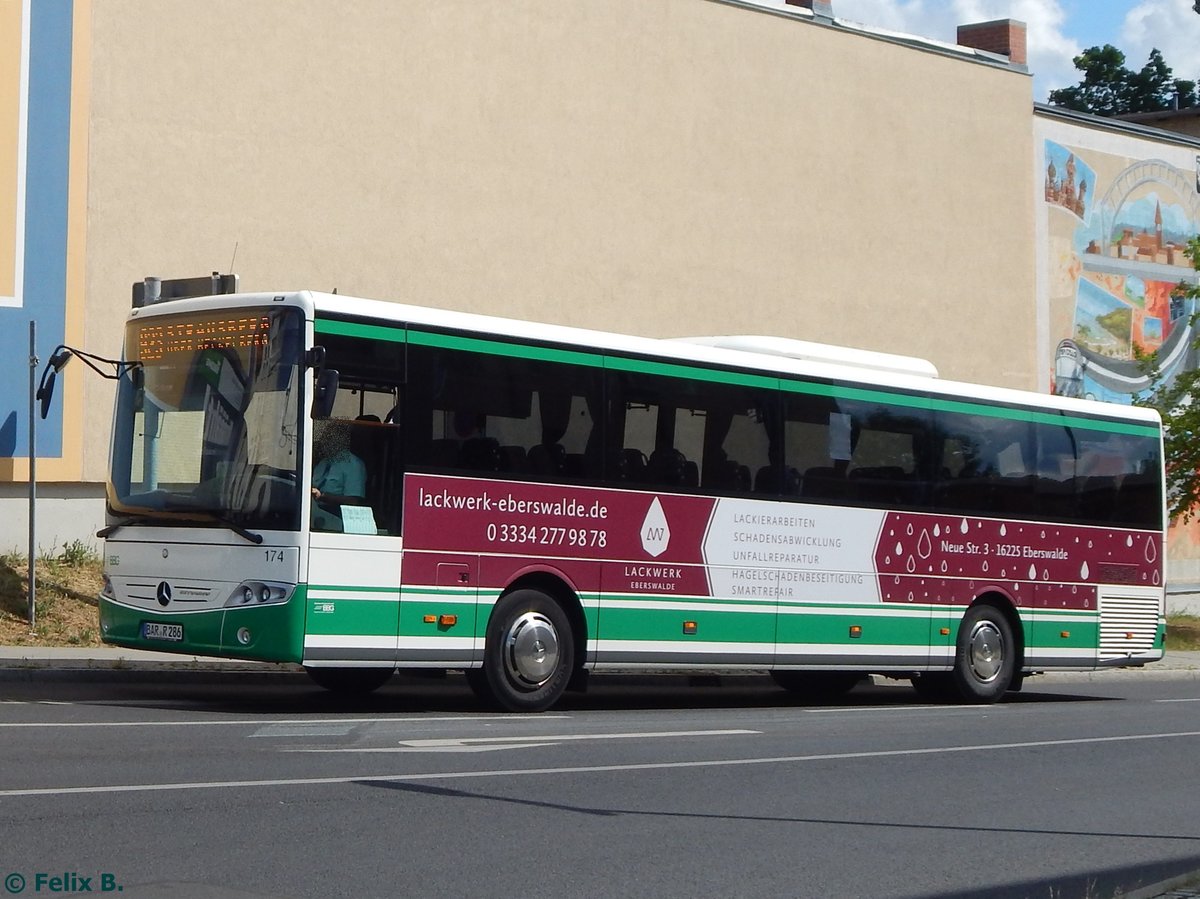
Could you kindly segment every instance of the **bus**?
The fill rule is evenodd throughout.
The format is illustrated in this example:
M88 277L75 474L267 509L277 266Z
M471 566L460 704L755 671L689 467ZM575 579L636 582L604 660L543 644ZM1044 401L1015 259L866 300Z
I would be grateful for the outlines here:
M925 697L989 704L1040 672L1144 665L1163 656L1165 513L1161 421L1152 410L944 380L923 360L768 337L652 339L309 291L163 300L133 309L125 326L123 366L115 403L99 615L102 640L116 646L301 665L323 688L360 692L380 687L397 669L461 670L482 702L507 711L544 711L595 672L764 671L782 687L809 696L838 696L869 675L908 680Z

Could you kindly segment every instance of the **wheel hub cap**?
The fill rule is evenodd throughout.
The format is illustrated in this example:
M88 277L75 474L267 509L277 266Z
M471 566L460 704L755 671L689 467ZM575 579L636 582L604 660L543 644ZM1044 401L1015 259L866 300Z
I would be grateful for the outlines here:
M532 611L523 614L514 621L505 639L505 662L508 673L516 682L524 686L535 688L540 686L550 679L557 667L559 658L559 642L557 633L552 622L542 614Z
M1004 663L1004 648L1001 634L991 622L978 622L972 633L969 649L971 670L982 681L991 681L998 675Z

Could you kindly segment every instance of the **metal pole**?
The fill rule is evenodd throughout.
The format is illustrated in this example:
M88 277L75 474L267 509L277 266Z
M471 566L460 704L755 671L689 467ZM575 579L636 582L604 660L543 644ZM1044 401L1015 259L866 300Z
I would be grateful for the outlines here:
M31 319L29 325L29 498L28 521L29 534L28 559L28 617L30 630L33 631L36 621L36 531L35 516L36 494L36 373L39 361L36 352L36 321Z

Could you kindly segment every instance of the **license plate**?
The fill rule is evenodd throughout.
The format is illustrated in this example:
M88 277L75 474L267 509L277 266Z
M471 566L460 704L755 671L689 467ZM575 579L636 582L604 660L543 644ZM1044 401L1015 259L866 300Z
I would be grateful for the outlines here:
M184 636L183 626L179 624L152 622L142 622L141 629L141 635L143 639L177 642L183 641Z

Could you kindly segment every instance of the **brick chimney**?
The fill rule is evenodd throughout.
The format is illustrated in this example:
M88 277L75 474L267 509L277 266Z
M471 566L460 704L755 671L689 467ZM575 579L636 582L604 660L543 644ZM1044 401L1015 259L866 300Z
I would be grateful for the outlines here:
M832 0L785 0L786 4L800 7L812 11L815 15L833 19Z
M957 41L959 45L1007 56L1013 65L1027 65L1027 23L1011 19L1002 19L980 23L960 25L957 30Z

